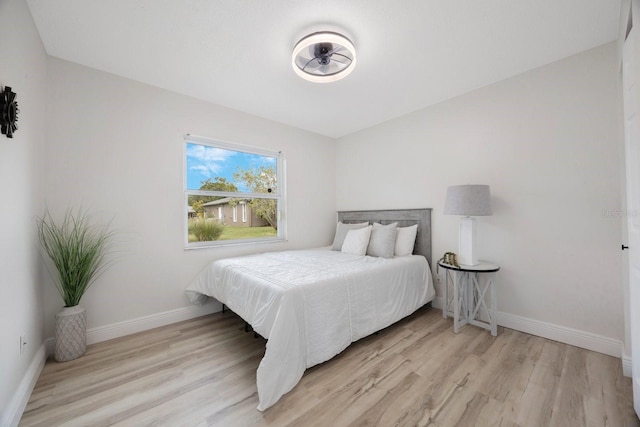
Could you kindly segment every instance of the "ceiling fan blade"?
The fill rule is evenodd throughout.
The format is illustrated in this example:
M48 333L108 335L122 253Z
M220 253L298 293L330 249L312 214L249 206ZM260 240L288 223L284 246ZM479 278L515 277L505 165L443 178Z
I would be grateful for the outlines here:
M332 59L337 61L338 62L344 63L348 64L352 62L352 58L349 57L345 55L338 53L334 53L334 56L333 54ZM343 60L341 61L334 57L337 56L341 58ZM345 61L347 62L344 62Z
M344 46L338 44L329 52L328 53L329 55L333 54L344 49Z
M351 62L352 61L348 58L344 58L333 56L332 55L331 62L339 63L345 66L348 66Z
M310 58L314 58L316 57L315 50L315 44L313 44L309 46L307 55L306 56Z
M321 64L319 62L316 58L313 58L307 65L302 71L311 72L317 71Z
M313 64L312 64L316 59L317 58L312 58L308 60L302 68L301 66L302 71L306 71L309 66L313 67Z
M323 75L325 75L329 73L329 71L330 63L326 64L324 64L319 67L319 72Z

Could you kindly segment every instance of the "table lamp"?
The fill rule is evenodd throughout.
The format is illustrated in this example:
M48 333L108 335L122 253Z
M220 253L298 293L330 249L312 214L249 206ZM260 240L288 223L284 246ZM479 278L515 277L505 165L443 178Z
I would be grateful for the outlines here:
M448 186L444 210L444 214L449 215L463 215L459 223L459 251L457 256L457 260L459 264L471 266L478 264L476 245L476 234L475 219L471 216L488 216L492 214L490 195L490 187L487 185L458 185L456 186Z

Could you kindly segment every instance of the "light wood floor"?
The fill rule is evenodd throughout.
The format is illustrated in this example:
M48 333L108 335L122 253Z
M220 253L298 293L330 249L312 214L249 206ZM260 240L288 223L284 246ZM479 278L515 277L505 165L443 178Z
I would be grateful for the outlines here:
M230 426L396 426L635 426L640 424L633 411L630 379L623 377L619 359L500 327L498 337L491 337L486 330L467 325L459 334L452 334L452 319L442 319L440 310L424 308L413 315L381 332L355 343L331 361L307 370L300 383L273 407L264 412L257 411L255 372L264 352L265 340L243 332L243 321L232 313L218 313L91 346L83 357L71 362L46 364L21 420L20 426L101 426L105 425Z

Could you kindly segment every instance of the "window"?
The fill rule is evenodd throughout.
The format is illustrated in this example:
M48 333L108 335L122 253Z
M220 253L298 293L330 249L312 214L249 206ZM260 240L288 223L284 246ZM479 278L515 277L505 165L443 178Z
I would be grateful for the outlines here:
M284 239L284 224L283 155L279 152L254 148L187 135L185 139L184 162L184 200L185 248L206 247L237 243L258 243ZM241 210L241 222L238 221L238 205Z

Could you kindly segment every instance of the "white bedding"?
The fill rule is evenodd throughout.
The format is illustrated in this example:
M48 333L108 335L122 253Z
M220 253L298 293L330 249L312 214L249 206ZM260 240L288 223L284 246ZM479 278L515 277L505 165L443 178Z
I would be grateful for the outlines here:
M219 260L209 264L185 291L192 302L204 302L209 296L219 300L252 325L256 332L268 339L265 355L257 370L258 410L265 410L296 385L307 368L330 359L353 342L402 319L433 299L435 293L429 267L423 256L408 256L389 259L345 254L327 249L277 252Z

